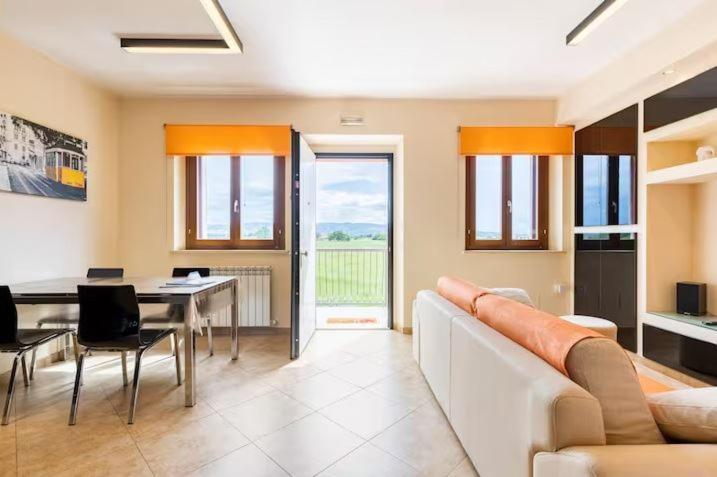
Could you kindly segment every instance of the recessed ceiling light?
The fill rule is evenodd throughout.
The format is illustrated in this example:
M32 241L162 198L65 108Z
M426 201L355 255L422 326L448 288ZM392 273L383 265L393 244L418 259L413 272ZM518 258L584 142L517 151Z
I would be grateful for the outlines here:
M629 0L605 0L592 12L574 29L566 36L566 44L570 46L574 46L581 42L585 38L601 24L621 8Z
M228 48L224 40L182 39L130 38L121 38L121 47L126 51L132 53L161 54L229 54L235 52Z
M170 54L234 54L243 52L243 46L237 34L217 0L199 0L223 39L162 38L120 38L120 47L129 53Z
M228 47L233 51L241 53L243 49L243 46L237 34L222 8L219 4L218 0L199 0Z
M662 72L662 75L666 76L671 75L676 72L675 71L674 69L667 69Z

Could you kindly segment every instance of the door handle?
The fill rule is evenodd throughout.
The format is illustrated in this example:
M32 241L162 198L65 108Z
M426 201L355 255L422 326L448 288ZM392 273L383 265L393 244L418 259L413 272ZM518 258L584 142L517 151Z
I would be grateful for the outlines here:
M308 256L308 251L303 250L305 251L300 251L300 254L303 256Z
M239 201L238 200L234 200L233 205L233 212L236 213L238 212L239 205Z

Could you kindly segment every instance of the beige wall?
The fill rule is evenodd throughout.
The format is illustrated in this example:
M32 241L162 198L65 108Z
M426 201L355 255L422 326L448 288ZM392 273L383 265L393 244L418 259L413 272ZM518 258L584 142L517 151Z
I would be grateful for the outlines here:
M164 155L163 123L291 124L304 134L390 134L403 136L403 219L397 226L403 228L404 271L403 278L405 315L410 317L410 303L418 289L432 288L441 274L459 275L485 286L516 286L526 288L542 308L555 312L567 312L570 298L554 294L553 284L570 282L570 254L565 252L465 253L463 247L464 167L457 153L457 126L462 125L554 125L555 103L551 101L465 101L278 99L156 99L138 98L123 101L121 106L120 161L121 204L120 211L120 256L130 274L160 274L179 264L217 264L272 265L275 270L272 303L275 317L283 327L289 326L290 260L288 254L233 252L171 252L171 208L168 197L171 170ZM343 113L364 115L367 125L361 128L340 128L339 117ZM565 175L571 178L572 162L565 160ZM403 316L396 316L396 325L410 327ZM568 220L571 207L564 207L564 220Z
M91 84L81 77L28 48L0 34L0 110L88 140L88 202L79 202L0 192L0 284L64 276L82 275L90 265L119 265L117 244L118 208L118 133L119 103L116 98ZM23 307L22 313L29 319L41 311L32 307ZM0 370L5 368L0 362Z

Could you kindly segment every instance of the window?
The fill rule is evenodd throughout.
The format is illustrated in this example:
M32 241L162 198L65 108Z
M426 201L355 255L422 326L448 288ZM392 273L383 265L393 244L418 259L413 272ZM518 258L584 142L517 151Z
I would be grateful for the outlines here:
M467 195L466 220L466 250L482 249L537 249L548 249L548 156L520 155L504 156L492 155L489 156L468 156L466 173Z
M186 157L187 203L187 249L284 249L284 158L267 155L250 155L238 156L217 155L215 156Z
M635 156L626 154L616 155L585 154L576 156L576 226L630 225L636 223L636 163Z

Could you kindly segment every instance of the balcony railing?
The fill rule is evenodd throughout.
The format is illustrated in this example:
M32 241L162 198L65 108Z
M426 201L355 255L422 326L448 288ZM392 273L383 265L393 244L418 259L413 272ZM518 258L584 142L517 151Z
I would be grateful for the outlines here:
M387 251L383 249L318 249L316 257L316 295L317 305L368 305L381 306L386 304L387 288Z

